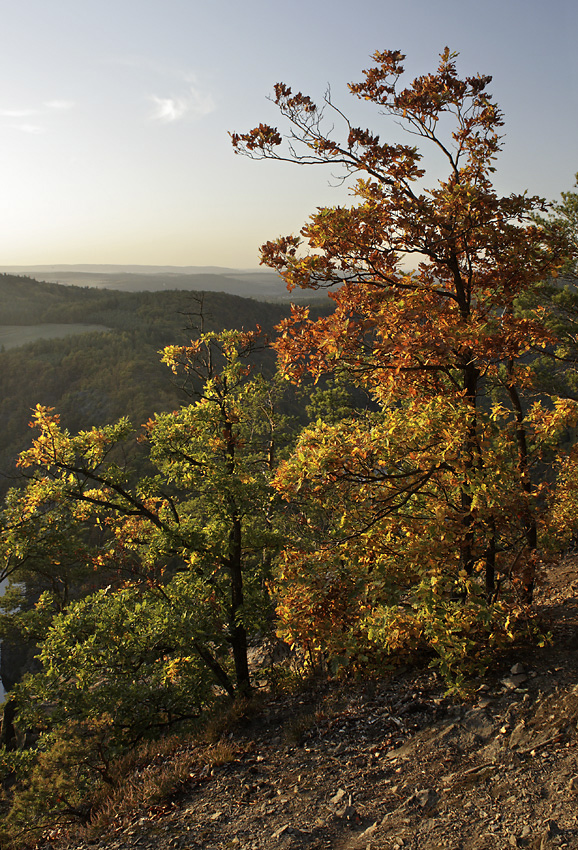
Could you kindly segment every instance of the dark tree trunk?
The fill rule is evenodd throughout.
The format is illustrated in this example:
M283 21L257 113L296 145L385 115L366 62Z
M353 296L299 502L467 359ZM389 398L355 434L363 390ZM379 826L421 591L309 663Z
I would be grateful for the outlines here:
M14 723L16 711L16 702L12 699L8 699L4 706L1 722L0 733L0 745L3 745L8 752L17 748L17 737Z
M528 604L532 603L535 581L535 570L537 550L537 524L528 504L526 504L522 515L523 527L528 555L520 576L522 601ZM528 497L533 493L533 487L529 473L529 460L523 410L517 389L513 385L509 385L508 390L515 414L516 424L516 435L518 454L518 469L520 476L521 484L524 494Z
M237 688L238 694L247 694L251 691L247 652L247 637L245 627L239 620L244 600L243 585L242 523L234 495L229 495L229 504L231 525L229 535L229 547L226 563L230 576L230 614L229 618L230 638L234 662ZM226 450L229 473L233 475L235 468L235 437L233 431L233 424L229 421L225 421Z
M214 674L217 681L225 690L232 699L235 695L235 689L233 684L226 673L217 661L213 657L209 651L208 651L197 642L195 642L194 647L199 656Z
M250 692L250 681L247 654L247 637L245 628L237 619L243 605L243 586L241 522L237 516L234 516L230 536L228 565L230 570L231 586L230 633L238 691L242 694Z
M466 456L465 463L466 476L475 469L479 461L480 451L478 443L477 424L477 400L479 373L468 352L466 354L467 361L463 369L463 374L465 394L465 398L471 409L470 418L464 451ZM473 519L471 511L472 497L465 489L461 491L461 507L463 515L462 524L464 531L461 544L461 565L469 577L473 574L475 560L474 553L475 534L473 527Z
M495 570L496 548L495 525L493 516L489 523L490 535L485 554L485 583L486 595L489 602L493 600L495 593Z

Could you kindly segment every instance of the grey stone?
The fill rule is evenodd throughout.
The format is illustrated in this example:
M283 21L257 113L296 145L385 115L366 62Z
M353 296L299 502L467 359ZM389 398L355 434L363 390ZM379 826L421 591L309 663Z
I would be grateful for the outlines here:
M467 712L462 722L462 726L469 731L473 732L477 736L483 740L489 739L492 735L494 731L494 725L484 708L480 707L471 710Z
M482 737L480 731L488 732L488 727L484 727L479 717L476 719L477 731L461 723L453 723L449 724L438 733L432 740L440 745L451 746L459 750L463 750L477 743Z
M346 791L343 789L339 789L335 795L330 800L330 805L334 807L338 806L346 795Z
M510 690L514 690L527 681L528 677L525 673L519 673L521 674L511 675L501 680L501 683Z
M416 792L415 797L416 802L423 808L428 808L432 807L436 803L438 796L434 790L430 788L426 788Z

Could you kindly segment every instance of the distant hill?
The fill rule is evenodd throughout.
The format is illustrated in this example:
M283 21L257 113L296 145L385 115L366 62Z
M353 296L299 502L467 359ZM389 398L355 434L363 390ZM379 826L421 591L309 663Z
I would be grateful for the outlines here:
M5 332L12 331L19 345L6 344L0 355L0 492L13 477L15 455L29 444L32 434L27 426L33 407L38 403L55 407L62 415L63 424L73 431L112 421L126 414L138 426L156 411L176 409L185 399L166 366L160 363L159 350L171 343L187 343L195 333L191 328L198 320L201 294L180 290L130 292L68 286L0 273L0 324ZM204 326L206 331L228 328L254 328L258 323L268 334L289 311L288 305L245 298L221 292L206 292L203 297ZM263 352L260 365L269 374L274 368L273 352ZM47 338L55 334L55 324L62 329L62 338ZM26 342L37 326L36 341Z
M168 344L186 344L195 334L201 302L205 331L233 328L253 329L258 323L266 333L273 335L275 326L290 313L288 304L246 298L220 291L202 293L176 289L161 291L128 291L70 286L8 274L0 274L0 325L6 341L3 351L0 344L0 494L13 478L16 454L30 444L31 434L28 425L32 409L37 403L54 407L62 414L62 423L72 431L111 422L126 414L138 427L156 411L176 409L186 398L172 379L169 369L160 363L159 351ZM268 375L274 371L273 351L263 351L257 365ZM312 307L313 314L330 310L333 303L326 298L326 304Z
M21 274L56 273L64 272L69 273L82 273L115 274L125 273L136 274L224 274L268 274L260 269L236 269L218 266L185 266L130 264L41 264L39 265L0 266L0 272L8 272Z
M155 321L168 321L168 315L173 316L168 323L172 325L179 314L194 312L197 308L194 292L207 292L207 308L214 317L218 329L225 327L252 326L258 319L252 320L252 315L269 316L274 324L280 316L279 308L256 299L238 295L203 285L211 282L212 275L192 275L187 287L146 285L148 277L138 275L134 286L121 287L74 285L69 281L61 284L5 273L0 275L0 325L74 322L86 322L115 327L137 327L142 325L141 313L155 314Z
M219 267L189 267L122 265L85 265L8 266L0 267L0 273L26 275L49 282L86 287L132 292L174 290L221 292L264 300L294 301L299 300L311 300L312 292L304 293L300 291L289 294L282 278L277 273L255 269L244 270Z

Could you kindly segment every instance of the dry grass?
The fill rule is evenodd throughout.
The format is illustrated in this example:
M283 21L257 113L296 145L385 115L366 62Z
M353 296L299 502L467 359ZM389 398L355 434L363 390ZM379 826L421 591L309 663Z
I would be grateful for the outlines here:
M105 830L125 825L139 813L145 814L171 808L178 796L205 779L214 771L232 762L245 751L245 747L235 741L235 732L250 721L259 709L258 699L223 703L203 725L186 734L168 736L157 740L143 742L122 757L105 762L105 770L94 769L86 794L79 798L78 809L79 815L64 819L47 814L45 822L36 824L41 832L55 836L66 834L69 839L90 840L101 836ZM24 847L22 830L10 830L10 834L0 836L1 847ZM74 739L81 750L77 760L79 764L85 764L86 742Z
M239 748L229 741L220 741L214 745L211 749L207 751L208 760L207 765L211 768L219 767L232 762L239 753Z
M95 800L91 821L87 829L87 833L100 832L109 824L122 822L136 811L145 810L166 801L182 788L198 770L201 762L197 747L192 743L175 737L147 743L114 764L114 786L101 786L99 797Z
M113 823L118 824L133 816L136 811L145 811L153 806L170 805L171 799L189 785L207 776L215 769L234 761L242 749L228 738L239 722L245 719L252 704L248 701L239 701L211 717L199 733L186 738L175 736L145 743L116 762L113 767L114 787L102 785L100 796L95 802L90 825L82 830L87 836L98 833Z
M246 723L258 711L259 703L258 696L250 699L238 699L233 702L227 702L224 706L220 706L207 720L203 727L202 739L208 743L216 743L233 734L240 725Z

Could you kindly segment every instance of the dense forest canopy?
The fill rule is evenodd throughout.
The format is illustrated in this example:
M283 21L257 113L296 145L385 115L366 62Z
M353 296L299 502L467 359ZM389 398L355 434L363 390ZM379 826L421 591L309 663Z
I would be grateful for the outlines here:
M125 415L136 423L144 422L155 411L173 409L183 402L183 393L167 377L166 367L162 366L158 352L167 344L189 341L192 327L197 321L202 297L205 328L209 330L259 325L270 334L275 324L289 311L286 307L220 293L198 293L178 291L132 293L65 286L8 275L0 275L0 311L3 325L30 325L48 323L88 323L106 326L109 333L93 333L59 339L43 340L0 353L0 425L3 431L0 446L0 473L12 477L16 455L30 442L29 424L31 410L39 403L57 408L65 425L73 431L96 424L104 424Z
M205 291L201 286L195 291L180 289L157 291L123 291L64 285L2 273L0 277L0 306L3 324L31 324L49 322L88 322L126 329L134 327L139 329L147 318L155 324L181 329L186 323L182 319L198 310L197 295ZM262 319L264 325L268 314L270 323L275 322L283 307L223 292L207 292L207 321L228 327L240 323L254 324L257 319ZM252 308L256 311L256 318L251 317ZM284 290L281 280L279 290Z

